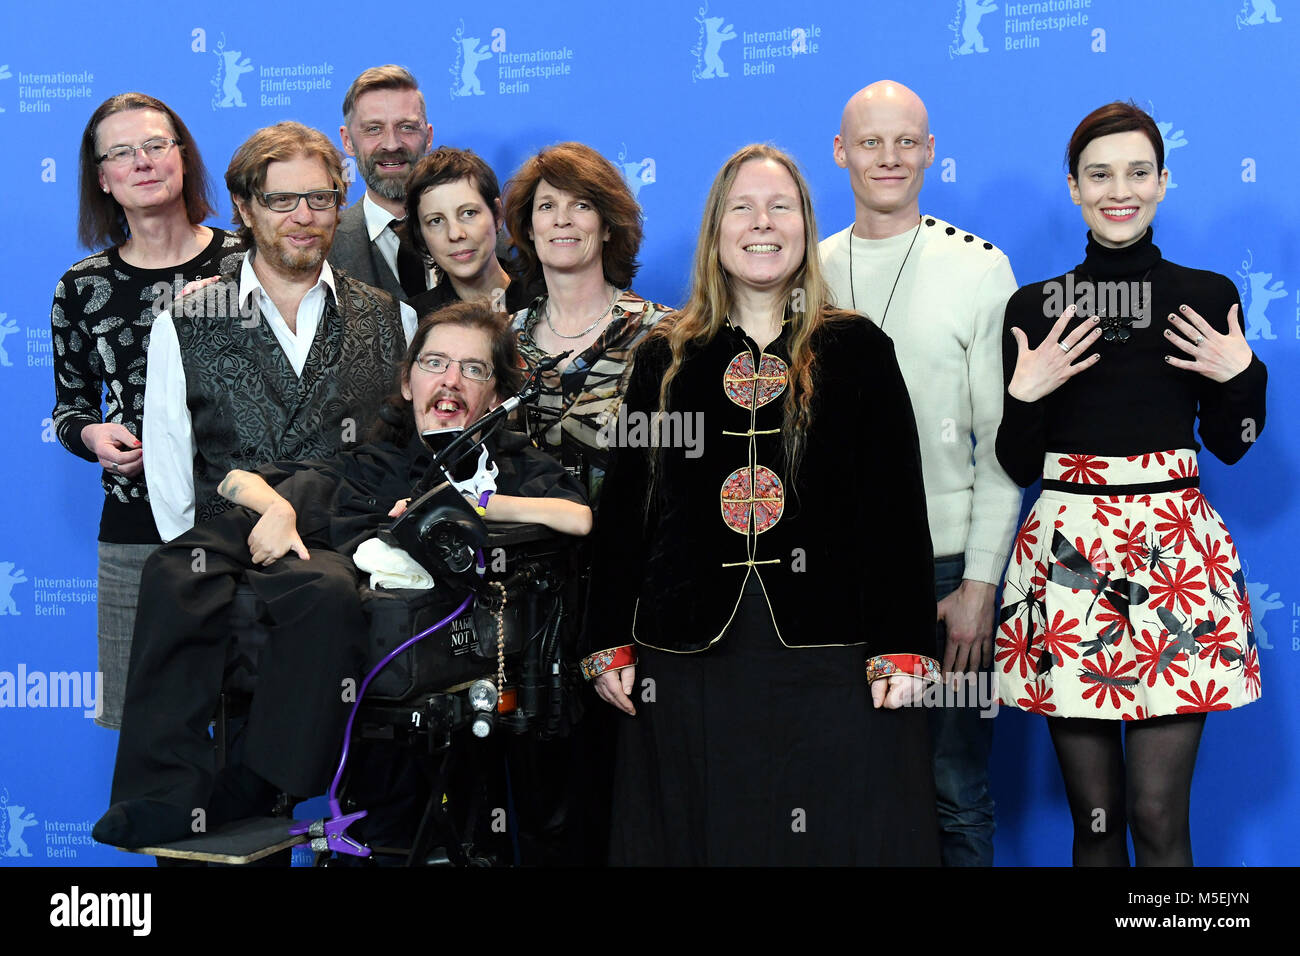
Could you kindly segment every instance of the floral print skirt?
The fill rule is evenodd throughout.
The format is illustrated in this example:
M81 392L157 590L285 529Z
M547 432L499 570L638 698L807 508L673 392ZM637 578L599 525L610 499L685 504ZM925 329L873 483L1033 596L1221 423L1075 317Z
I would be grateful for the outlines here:
M1134 719L1232 709L1259 698L1261 690L1259 661L1245 579L1231 534L1200 490L1196 452L1181 449L1124 457L1048 453L1044 465L1042 493L1017 534L1006 579L996 639L995 660L1002 703L1047 716Z

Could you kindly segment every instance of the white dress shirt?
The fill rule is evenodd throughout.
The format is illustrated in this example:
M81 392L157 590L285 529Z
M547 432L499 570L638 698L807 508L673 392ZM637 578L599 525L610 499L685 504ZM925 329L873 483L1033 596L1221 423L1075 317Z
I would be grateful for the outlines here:
M369 238L375 245L394 276L400 279L397 263L397 258L400 241L394 229L406 220L396 217L372 200L368 191L363 195L362 208ZM425 268L425 288L433 288L434 277L431 269Z
M147 371L142 442L144 464L151 508L162 541L169 541L193 527L195 500L193 467L195 456L193 425L187 402L186 376L175 327L169 311L163 311L153 322L147 354ZM298 307L293 331L265 290L252 265L252 255L245 255L240 272L238 298L241 314L248 314L246 304L254 296L258 312L268 324L296 374L301 375L329 296L336 296L333 273L328 262L323 262L318 282L305 294ZM401 318L408 344L419 319L411 307L400 302Z

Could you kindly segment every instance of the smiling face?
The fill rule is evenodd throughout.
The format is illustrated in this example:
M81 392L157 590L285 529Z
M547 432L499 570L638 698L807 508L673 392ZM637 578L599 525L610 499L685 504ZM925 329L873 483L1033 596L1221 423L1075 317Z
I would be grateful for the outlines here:
M603 246L611 234L591 201L553 186L542 178L534 193L530 234L544 272L582 273L589 270L602 271Z
M441 373L431 373L416 363L412 364L402 385L402 396L412 402L417 431L421 433L434 430L464 427L476 421L497 402L494 378L481 382L465 378L460 364L453 362ZM465 362L478 361L492 369L492 343L488 333L478 328L447 323L441 323L430 328L419 351L420 356L436 354Z
M924 172L934 160L934 140L928 129L928 118L923 104L912 92L890 84L876 84L851 98L843 113L840 134L835 137L834 154L837 165L849 171L857 210L882 214L905 213L910 216L917 213Z
M1094 239L1103 246L1118 248L1130 245L1144 236L1166 191L1168 172L1157 169L1157 159L1151 142L1142 131L1128 131L1099 137L1088 143L1079 156L1078 178L1067 176L1072 199L1078 205Z
M797 185L787 169L772 159L753 159L741 165L724 204L719 233L719 256L722 268L737 285L757 291L778 291L803 262L805 253L804 219Z
M98 181L129 214L137 210L158 209L177 202L183 206L184 158L182 148L175 146L159 160L150 160L142 150L137 150L129 163L119 165L106 160L98 164ZM140 145L152 139L176 139L177 136L165 114L149 109L120 111L106 117L99 123L95 137L96 155L103 155L109 148L119 145Z
M290 274L313 273L319 269L332 244L338 213L338 207L313 211L303 197L292 212L278 213L266 208L255 196L245 200L235 198L235 203L243 221L252 231L257 263ZM270 162L261 192L305 192L334 189L335 185L325 165L319 158L302 155L290 160Z
M387 199L398 201L405 199L405 182L413 166L428 150L432 141L432 127L426 123L419 91L408 89L377 89L356 97L350 122L341 128L341 138L346 152L357 159L358 169L370 190Z
M501 208L499 199L491 209L470 178L463 179L430 187L420 197L418 207L419 225L428 250L442 271L468 285L474 285L495 262L497 232L501 224Z

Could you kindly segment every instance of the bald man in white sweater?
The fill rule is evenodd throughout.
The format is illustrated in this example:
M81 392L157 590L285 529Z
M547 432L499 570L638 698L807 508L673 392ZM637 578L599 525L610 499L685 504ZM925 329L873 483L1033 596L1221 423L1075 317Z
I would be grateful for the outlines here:
M947 672L967 674L960 699L932 713L935 775L944 865L992 866L993 803L988 786L988 759L996 694L990 693L996 587L1006 564L1018 516L1021 491L998 464L993 446L1002 411L1003 384L1000 341L1005 303L1017 287L1007 257L992 244L934 217L920 215L919 192L935 154L925 106L917 95L897 82L879 81L859 91L847 102L833 150L837 164L849 171L855 200L855 224L820 243L822 265L837 306L862 313L892 337L918 426L931 535L936 558L937 654Z

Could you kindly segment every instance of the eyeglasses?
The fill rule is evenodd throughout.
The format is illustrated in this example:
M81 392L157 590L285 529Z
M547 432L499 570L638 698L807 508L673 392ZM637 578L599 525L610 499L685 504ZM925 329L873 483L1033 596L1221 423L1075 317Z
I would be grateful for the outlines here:
M292 212L297 208L301 200L305 198L310 209L320 211L336 207L339 201L339 189L317 190L305 193L287 192L255 193L260 203L273 212L282 213Z
M425 371L436 374L446 372L453 363L459 365L462 374L467 379L480 382L489 381L493 376L494 372L490 365L482 361L474 359L462 360L453 359L440 353L432 352L422 354L416 358L416 364Z
M157 162L167 155L173 146L180 145L177 140L169 138L155 138L137 146L122 144L112 146L103 154L97 157L97 163L107 162L114 165L122 166L134 162L136 151L143 151L147 159Z

